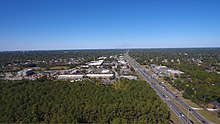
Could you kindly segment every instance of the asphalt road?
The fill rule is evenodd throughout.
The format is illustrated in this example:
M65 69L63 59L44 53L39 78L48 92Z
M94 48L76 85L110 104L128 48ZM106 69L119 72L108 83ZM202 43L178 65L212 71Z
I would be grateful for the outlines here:
M195 111L188 105L183 101L180 99L178 99L178 98L172 91L167 88L166 89L165 91L173 97L175 101L176 101L180 104L185 108L191 112L191 114L192 114L202 123L208 123L208 121ZM156 79L157 78L152 77L152 79L156 81L156 82L160 84L161 87L165 87L161 82ZM146 70L145 73L147 73Z
M192 120L189 119L188 116L185 115L182 110L177 107L168 97L161 89L160 87L162 87L162 89L166 89L164 91L172 97L176 101L189 111L190 111L191 114L194 115L197 120L202 123L207 124L208 124L208 121L206 120L199 114L195 111L188 105L183 101L179 99L178 98L174 93L163 85L160 81L155 78L150 74L138 63L133 59L126 53L124 57L134 69L141 74L144 78L151 86L157 93L160 97L168 106L178 117L179 115L180 120L184 123L188 123L189 124L193 123ZM159 85L155 85L156 82Z

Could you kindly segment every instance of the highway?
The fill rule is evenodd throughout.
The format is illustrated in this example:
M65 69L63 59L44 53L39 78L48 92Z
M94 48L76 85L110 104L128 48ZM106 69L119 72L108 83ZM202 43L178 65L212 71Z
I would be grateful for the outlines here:
M179 109L167 95L171 96L173 99L189 111L199 122L204 124L208 124L209 122L206 120L199 114L195 111L188 105L183 101L178 98L174 93L163 85L160 81L155 78L150 74L138 63L127 54L129 53L125 53L124 58L143 78L147 81L156 92L159 96L168 106L178 117L179 115L179 117L183 124L184 123L191 124L193 123L192 120L189 119L188 116L185 115L181 109Z
M173 100L175 100L185 108L191 112L197 119L198 120L203 123L208 123L208 121L206 120L199 114L195 111L188 105L183 101L176 96L172 91L167 88L166 89L165 91L169 94L171 94L169 95L175 99ZM158 83L160 83L158 84L162 87L165 87L160 81L153 77L151 78L156 81ZM145 73L147 73L146 71Z

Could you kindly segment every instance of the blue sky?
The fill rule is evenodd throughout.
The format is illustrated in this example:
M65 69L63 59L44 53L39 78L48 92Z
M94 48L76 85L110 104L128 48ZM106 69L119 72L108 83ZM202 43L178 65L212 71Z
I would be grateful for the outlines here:
M59 49L80 49L131 48L162 48L185 47L220 47L220 0L0 0L0 50L50 50Z

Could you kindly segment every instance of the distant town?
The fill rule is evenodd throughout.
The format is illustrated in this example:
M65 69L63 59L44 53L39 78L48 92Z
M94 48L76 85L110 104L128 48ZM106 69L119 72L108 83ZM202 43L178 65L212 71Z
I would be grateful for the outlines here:
M103 83L109 83L113 82L117 79L122 78L126 78L131 80L133 79L137 80L137 76L133 69L124 59L122 54L118 54L120 55L105 56L101 56L97 58L96 58L92 61L86 62L82 64L81 64L80 60L77 60L69 59L70 61L63 60L61 59L50 61L55 63L64 61L64 63L73 63L77 65L73 68L67 69L63 69L62 66L53 67L52 70L45 70L44 68L38 67L31 67L15 72L9 72L3 73L1 74L1 78L5 80L24 80L22 79L35 80L44 77L49 79L60 80L64 80L79 81L84 79L93 78L99 79L103 81ZM11 63L13 64L8 64L7 67L19 68L19 64ZM26 62L21 64L22 65L26 65L31 64L33 63ZM44 63L44 61L41 62Z

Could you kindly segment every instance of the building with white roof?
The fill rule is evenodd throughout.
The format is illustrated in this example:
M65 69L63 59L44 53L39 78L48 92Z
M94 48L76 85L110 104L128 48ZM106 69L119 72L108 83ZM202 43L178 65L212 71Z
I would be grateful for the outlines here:
M99 60L97 61L92 61L87 65L94 66L99 66L105 61L103 60Z
M107 57L102 56L97 59L106 59Z
M22 70L17 72L18 76L28 76L34 74L33 70L31 69L25 69L27 70Z
M86 74L87 77L94 78L109 78L114 76L114 74Z
M183 74L184 72L177 70L168 69L168 72L172 74Z
M84 75L59 75L58 78L58 80L69 80L82 79Z
M102 70L101 73L109 73L111 71L107 69L104 70Z
M130 80L137 80L137 77L132 75L123 75L119 77L124 78L126 78Z

